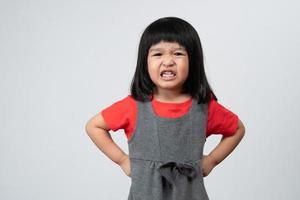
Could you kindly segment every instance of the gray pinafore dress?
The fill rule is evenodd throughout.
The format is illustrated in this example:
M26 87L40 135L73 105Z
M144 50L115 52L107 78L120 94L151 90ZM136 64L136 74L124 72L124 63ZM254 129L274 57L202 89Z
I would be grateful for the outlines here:
M192 105L187 113L180 117L176 118L172 118L160 117L154 112L151 101L143 102L137 100L137 123L132 138L128 139L128 144L131 172L131 184L129 194L127 200L209 200L204 184L202 172L202 161L203 149L206 139L207 109L208 104L197 104L197 100L192 97Z

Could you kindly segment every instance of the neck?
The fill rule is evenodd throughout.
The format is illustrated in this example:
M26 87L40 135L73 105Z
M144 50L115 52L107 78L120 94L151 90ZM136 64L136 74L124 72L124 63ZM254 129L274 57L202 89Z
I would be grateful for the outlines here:
M158 88L160 89L154 89L153 95L156 100L164 102L183 102L190 98L191 96L190 94L182 93L181 90L172 90L164 89Z

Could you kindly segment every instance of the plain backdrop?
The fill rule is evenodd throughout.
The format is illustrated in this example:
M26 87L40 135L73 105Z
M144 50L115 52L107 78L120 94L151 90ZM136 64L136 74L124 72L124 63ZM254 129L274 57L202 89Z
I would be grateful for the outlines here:
M92 142L85 132L85 124L92 117L108 106L128 95L130 83L135 69L138 45L142 32L153 21L161 17L172 16L183 18L193 25L200 37L203 47L207 77L221 104L239 116L246 128L245 136L237 148L204 179L209 197L213 200L227 199L236 200L265 200L300 199L299 184L299 150L300 98L299 59L300 30L299 23L299 1L262 0L242 1L235 0L217 1L200 0L196 1L141 1L72 1L62 0L42 1L0 0L0 7L0 126L0 200L48 200L52 199L125 200L129 192L130 180L117 165L107 158ZM115 142L128 154L127 140L123 130L111 132ZM216 134L207 138L204 154L208 154L221 139L221 135Z

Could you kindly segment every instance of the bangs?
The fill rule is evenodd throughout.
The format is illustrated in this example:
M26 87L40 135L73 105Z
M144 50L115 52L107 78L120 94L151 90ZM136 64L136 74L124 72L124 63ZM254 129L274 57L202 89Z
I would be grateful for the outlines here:
M190 53L189 51L192 47L191 34L187 26L189 26L183 21L173 21L173 22L169 20L162 20L160 21L156 21L151 24L146 28L142 38L144 50L148 51L151 46L156 44L162 41L169 42L175 42L182 46Z
M158 43L163 41L166 42L175 42L187 49L188 45L188 42L183 39L182 35L181 35L177 33L167 31L163 32L157 32L159 31L152 33L147 37L145 41L146 45L147 50L148 49L153 45L158 44Z

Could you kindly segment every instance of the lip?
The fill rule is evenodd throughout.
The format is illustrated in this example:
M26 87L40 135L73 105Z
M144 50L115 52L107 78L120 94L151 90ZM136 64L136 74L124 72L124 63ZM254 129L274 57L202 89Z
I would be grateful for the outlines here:
M166 70L162 70L160 73L161 78L162 76L162 74L167 71L171 72L175 75L174 78L176 76L176 72L173 70L168 69Z
M165 81L170 81L176 79L176 75L174 72L175 75L173 76L168 77L164 76L161 75L160 78Z
M173 80L177 77L176 76L170 77L165 77L161 76L161 79L167 81Z

